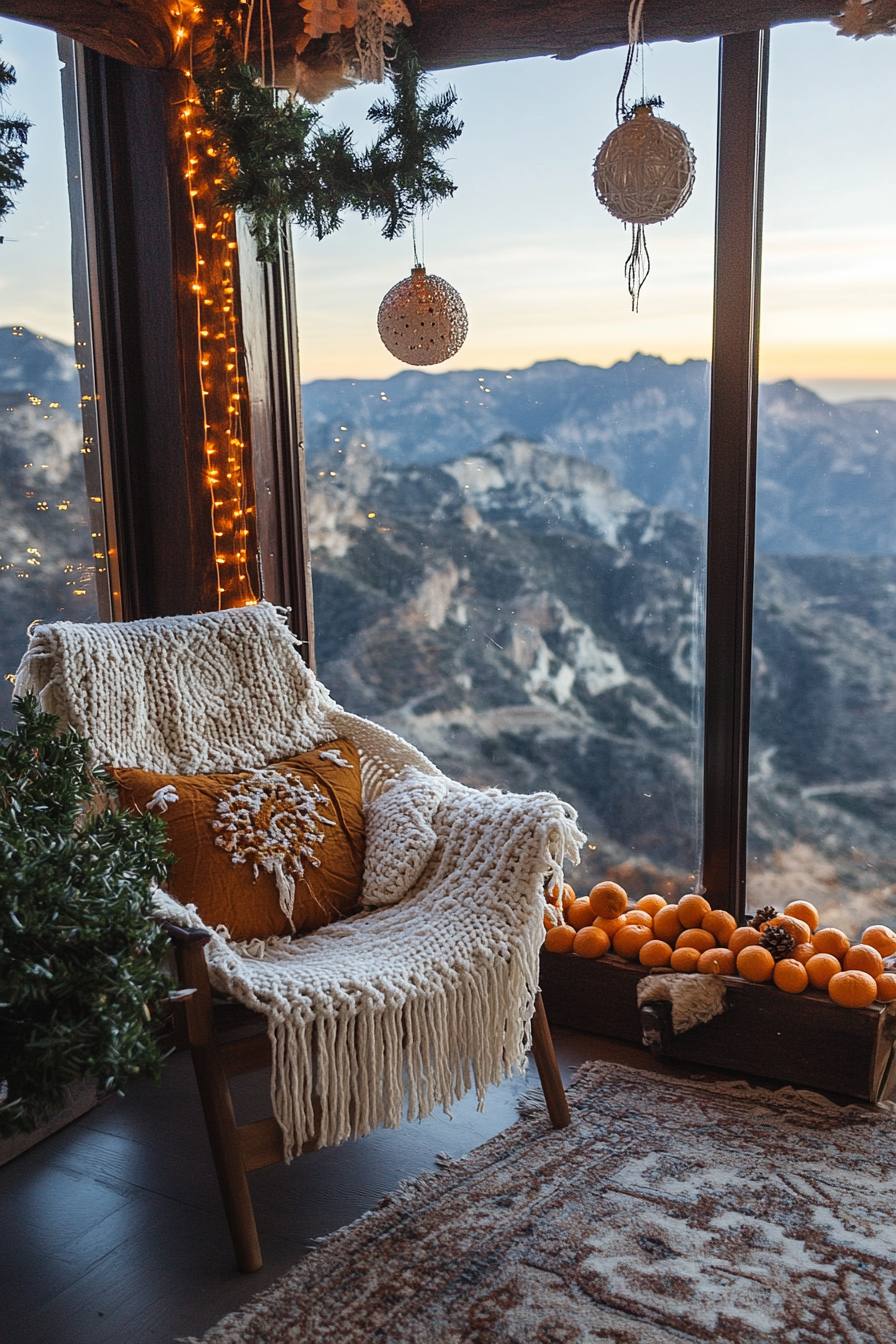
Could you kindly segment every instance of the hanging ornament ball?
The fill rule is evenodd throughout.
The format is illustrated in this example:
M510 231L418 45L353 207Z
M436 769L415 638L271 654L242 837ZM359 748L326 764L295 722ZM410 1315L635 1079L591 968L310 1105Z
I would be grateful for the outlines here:
M423 265L413 267L411 275L394 286L383 299L378 314L377 325L383 343L392 354L405 363L417 366L434 365L445 361L460 350L468 334L468 320L465 306L458 292L441 277L427 274Z
M594 187L599 200L615 218L631 224L650 224L664 221L676 213L690 198L695 178L695 155L683 131L673 124L654 116L649 106L641 105L636 108L633 117L620 125L606 138L594 163Z

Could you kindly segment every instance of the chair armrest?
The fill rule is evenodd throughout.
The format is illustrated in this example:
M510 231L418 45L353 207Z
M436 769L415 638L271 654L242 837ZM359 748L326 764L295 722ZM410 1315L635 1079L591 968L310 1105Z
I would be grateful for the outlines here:
M212 1002L205 948L212 936L209 929L186 929L168 920L161 920L159 925L171 936L176 958L180 993L173 1006L179 1035L193 1047L206 1045L213 1036Z
M204 946L210 941L211 933L208 929L186 929L168 920L161 920L160 925L170 936L175 945L186 946Z

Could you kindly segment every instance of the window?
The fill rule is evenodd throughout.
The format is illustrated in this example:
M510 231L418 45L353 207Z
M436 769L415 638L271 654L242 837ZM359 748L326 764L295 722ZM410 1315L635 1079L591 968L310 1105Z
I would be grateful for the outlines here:
M757 504L748 899L749 908L803 897L819 905L823 919L855 935L871 922L892 923L896 912L896 574L896 226L896 175L889 133L894 44L844 42L827 23L774 29L771 46L765 206ZM861 125L860 153L852 129Z
M106 570L99 500L90 501L84 462L91 457L92 441L82 425L81 389L73 346L71 249L58 58L54 34L7 20L2 24L2 56L17 70L18 82L10 93L10 104L32 120L25 173L27 184L2 229L0 299L0 672L10 679L25 648L28 627L34 620L92 620L97 618L97 588ZM9 693L0 699L0 721L10 725Z
M633 316L622 271L630 236L597 204L591 180L592 160L610 128L624 52L601 52L568 63L534 60L456 71L437 80L457 87L465 129L451 165L459 190L417 233L429 267L460 289L471 317L469 340L453 361L433 371L403 370L378 341L375 312L384 293L411 269L411 240L385 245L371 225L349 220L333 239L296 241L318 673L347 709L376 718L417 744L446 771L475 786L554 790L575 804L589 839L583 870L573 879L585 890L611 868L633 892L681 893L699 883L701 855L703 619L718 43L661 44L647 53L648 93L663 93L666 117L684 127L698 155L696 192L680 216L647 232L653 269ZM357 135L364 135L364 109L376 90L334 99L332 118L343 119L355 98Z

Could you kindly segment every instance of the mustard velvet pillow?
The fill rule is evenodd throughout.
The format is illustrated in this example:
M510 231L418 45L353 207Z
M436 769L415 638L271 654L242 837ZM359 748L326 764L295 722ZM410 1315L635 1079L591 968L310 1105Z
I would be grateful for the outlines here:
M202 920L212 927L224 924L237 941L310 932L356 911L360 903L364 855L364 826L359 755L352 743L341 739L259 770L228 774L167 775L127 768L111 769L123 808L160 814L166 825L169 851L177 857L167 887L178 902L195 904Z

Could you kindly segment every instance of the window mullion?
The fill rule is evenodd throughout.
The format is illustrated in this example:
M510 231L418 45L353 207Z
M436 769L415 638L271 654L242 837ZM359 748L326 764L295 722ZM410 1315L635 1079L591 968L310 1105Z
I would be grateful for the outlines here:
M710 426L704 736L703 883L712 904L744 914L746 883L748 774L758 373L758 333L763 167L768 66L768 31L723 37L720 44L719 119L715 279Z

